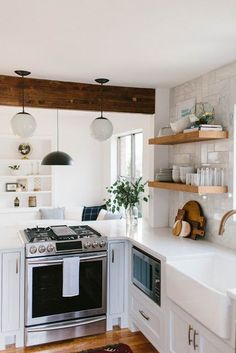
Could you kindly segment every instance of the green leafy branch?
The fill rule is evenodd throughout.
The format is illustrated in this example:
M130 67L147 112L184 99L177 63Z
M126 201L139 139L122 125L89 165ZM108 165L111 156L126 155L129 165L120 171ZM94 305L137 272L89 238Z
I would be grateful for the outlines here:
M109 199L106 202L107 207L113 212L120 211L121 207L128 208L136 205L141 201L148 202L148 196L143 196L145 189L144 189L147 182L142 182L142 176L134 182L131 182L125 179L121 179L117 180L114 184L106 188L108 193L111 195Z

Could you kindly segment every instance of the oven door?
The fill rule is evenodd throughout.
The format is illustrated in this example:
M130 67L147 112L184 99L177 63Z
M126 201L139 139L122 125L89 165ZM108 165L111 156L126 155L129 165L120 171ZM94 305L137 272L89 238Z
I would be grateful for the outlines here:
M80 295L71 297L62 297L63 279L63 259L66 257L75 257L79 255L71 255L34 258L26 260L26 306L25 325L28 326L56 322L66 320L82 318L101 315L106 313L106 286L107 252L99 252L95 253L79 254L80 262Z

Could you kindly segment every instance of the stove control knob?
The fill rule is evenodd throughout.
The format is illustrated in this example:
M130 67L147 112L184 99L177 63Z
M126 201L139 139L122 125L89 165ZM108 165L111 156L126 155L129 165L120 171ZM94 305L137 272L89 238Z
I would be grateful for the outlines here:
M37 247L33 245L33 246L30 247L29 251L31 254L35 254L37 251Z
M103 241L102 240L99 244L99 245L101 248L106 246L106 243Z
M51 244L50 243L47 247L47 251L49 252L53 252L54 248L55 247Z
M94 241L92 245L93 248L96 248L98 246L98 242L96 241Z
M38 250L40 253L44 253L46 250L45 246L44 245L40 245L38 249Z
M90 247L91 247L91 243L90 242L86 242L84 245L84 248L87 249Z

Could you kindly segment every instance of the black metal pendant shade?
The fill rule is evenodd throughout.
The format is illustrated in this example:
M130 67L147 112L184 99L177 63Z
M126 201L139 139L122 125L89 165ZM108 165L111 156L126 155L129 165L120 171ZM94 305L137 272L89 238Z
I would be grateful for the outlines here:
M55 151L46 155L43 159L41 164L44 165L73 165L73 160L67 153L59 151Z
M69 166L73 165L73 159L66 153L58 150L59 145L59 133L58 114L58 109L57 112L57 150L52 152L51 152L44 157L41 163L41 165L56 166Z

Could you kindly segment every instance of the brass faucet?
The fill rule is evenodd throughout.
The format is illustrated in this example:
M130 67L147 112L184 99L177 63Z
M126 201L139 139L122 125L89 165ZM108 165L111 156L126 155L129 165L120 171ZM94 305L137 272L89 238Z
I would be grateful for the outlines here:
M223 235L223 234L225 230L225 225L228 219L229 218L233 215L236 214L236 210L231 210L227 212L223 215L223 216L221 220L219 230L218 235Z

